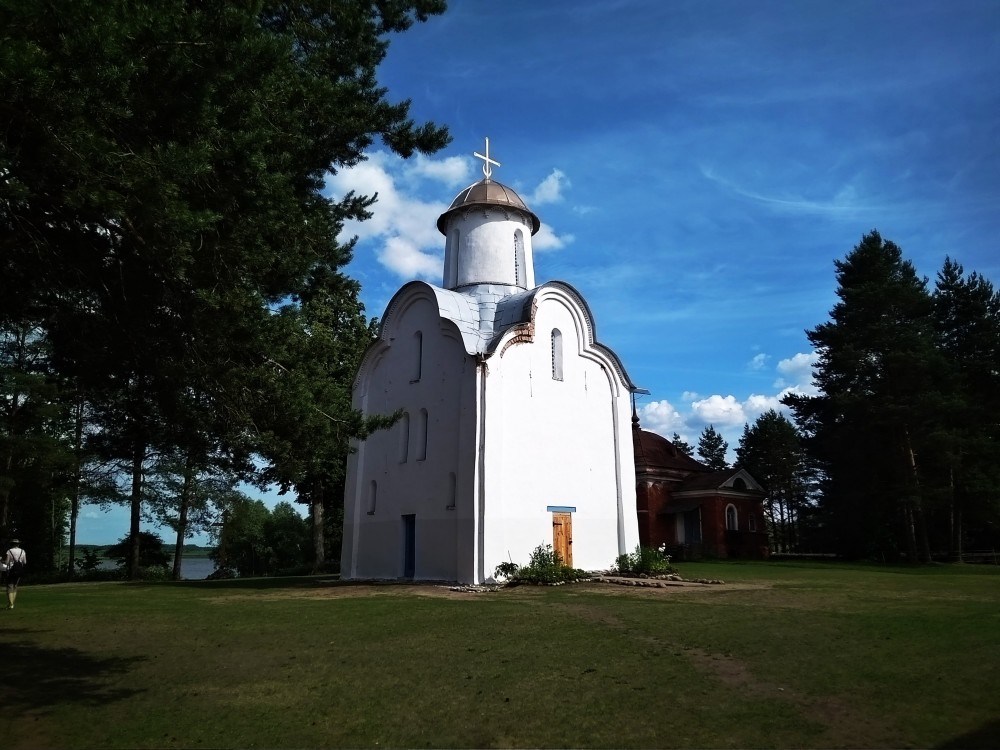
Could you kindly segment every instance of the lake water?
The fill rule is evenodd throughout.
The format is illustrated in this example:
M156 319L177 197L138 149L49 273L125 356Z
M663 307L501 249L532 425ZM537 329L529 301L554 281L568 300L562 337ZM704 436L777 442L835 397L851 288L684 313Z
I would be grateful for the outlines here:
M207 578L216 568L215 562L206 557L183 557L182 562L181 573L183 579L190 580L199 580Z
M199 580L206 579L216 568L215 563L210 559L206 557L182 557L181 577L185 580ZM102 560L100 567L102 569L113 569L117 567L117 562L109 560ZM169 566L172 570L172 561Z

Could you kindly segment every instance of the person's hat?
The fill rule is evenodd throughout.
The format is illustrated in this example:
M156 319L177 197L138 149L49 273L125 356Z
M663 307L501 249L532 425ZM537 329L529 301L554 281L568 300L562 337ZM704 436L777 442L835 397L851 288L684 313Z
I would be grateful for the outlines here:
M18 544L20 543L19 539L15 538L11 540L12 545L13 544Z

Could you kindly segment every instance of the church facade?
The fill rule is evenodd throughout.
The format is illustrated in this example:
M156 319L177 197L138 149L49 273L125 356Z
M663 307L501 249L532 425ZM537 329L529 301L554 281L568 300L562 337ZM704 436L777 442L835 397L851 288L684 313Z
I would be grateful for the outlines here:
M698 559L702 557L764 559L770 556L763 509L764 488L745 470L738 467L715 472L679 449L664 437L640 428L638 417L633 415L633 444L636 478L637 513L641 546L658 548L664 545L675 560Z
M366 415L402 413L395 426L358 443L348 462L341 571L344 578L439 580L479 583L492 579L496 565L507 560L523 565L537 546L551 544L568 565L589 570L604 569L639 543L629 399L634 387L616 354L597 341L593 316L584 298L570 285L557 280L535 285L531 238L541 226L538 218L512 189L492 179L487 140L483 179L462 191L436 223L446 240L442 286L414 280L401 288L386 307L378 340L367 350L354 384L354 406Z

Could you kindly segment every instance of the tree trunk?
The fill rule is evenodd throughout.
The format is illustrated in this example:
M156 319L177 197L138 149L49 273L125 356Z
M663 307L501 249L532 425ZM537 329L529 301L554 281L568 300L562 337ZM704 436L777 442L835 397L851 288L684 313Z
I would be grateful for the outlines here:
M77 400L74 417L75 421L75 452L73 488L73 493L71 498L69 544L68 577L72 579L75 572L75 555L77 526L81 495L82 463L83 408L83 398Z
M913 515L909 497L903 502L902 512L904 528L904 532L907 554L907 562L910 564L916 564L917 560L917 551Z
M780 551L780 543L778 537L778 532L775 515L773 498L769 493L765 505L765 513L767 517L766 527L767 527L771 552L775 553Z
M963 533L962 508L960 504L957 509L956 536L957 558L959 562L964 561Z
M961 562L961 557L959 551L959 546L956 542L956 509L954 479L954 468L952 464L949 468L948 494L949 514L949 558L954 562Z
M908 429L904 429L904 435L911 473L911 478L913 490L912 497L913 511L916 524L916 531L921 561L927 563L932 562L927 528L922 506L921 488L915 456L910 439Z
M6 487L0 491L0 535L9 536L8 520L10 491ZM5 474L10 477L13 463L13 448L11 448L5 460Z
M182 561L184 541L186 533L189 506L194 483L193 460L189 454L186 462L182 489L179 500L178 519L172 575L172 579L176 581L181 580L182 570Z
M324 524L324 494L322 480L317 478L314 482L314 488L310 500L312 524L314 558L312 572L316 574L321 572L325 563Z
M145 447L142 441L136 438L133 444L132 471L132 480L130 502L131 509L130 526L131 541L128 574L130 580L138 580L140 575L140 532L143 467L145 456Z
M784 495L780 494L778 503L780 518L780 529L781 551L786 553L789 551L788 546L788 537L786 515L786 508Z

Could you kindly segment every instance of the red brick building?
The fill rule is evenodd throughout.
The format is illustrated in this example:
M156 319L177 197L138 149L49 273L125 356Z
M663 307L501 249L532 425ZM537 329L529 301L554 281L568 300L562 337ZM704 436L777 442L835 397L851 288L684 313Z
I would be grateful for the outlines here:
M633 446L636 475L637 510L640 545L658 548L663 543L677 560L703 557L760 559L767 557L769 551L762 504L764 493L761 487L744 469L715 471L682 452L662 436L639 428L638 416L633 416Z

